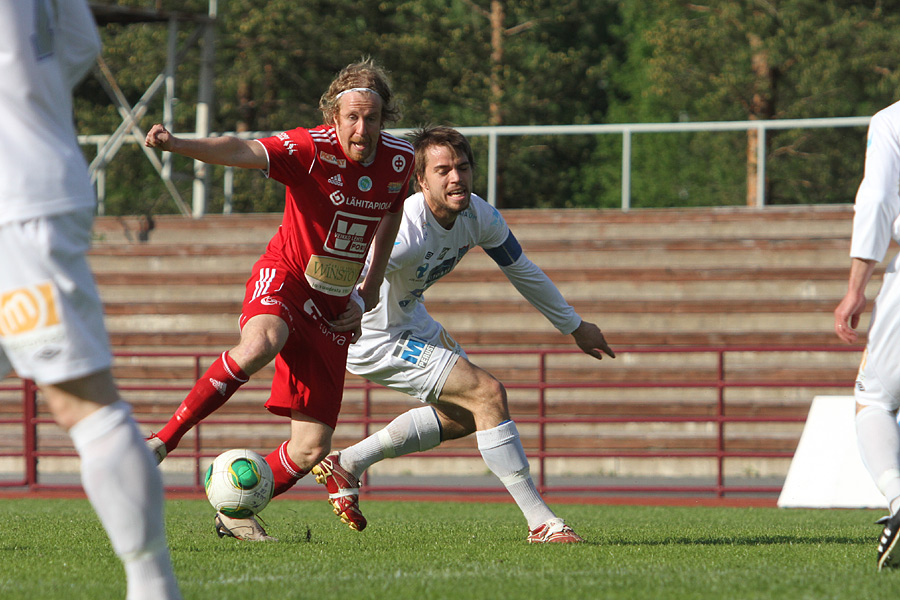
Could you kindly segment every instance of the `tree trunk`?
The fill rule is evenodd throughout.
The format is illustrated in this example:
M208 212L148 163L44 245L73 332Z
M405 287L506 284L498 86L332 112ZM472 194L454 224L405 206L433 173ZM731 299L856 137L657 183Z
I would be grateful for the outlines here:
M504 14L504 8L501 0L492 0L490 17L491 31L491 45L492 49L491 56L490 87L489 124L496 126L503 124L501 104L502 97L501 76L503 56Z
M754 91L750 101L749 120L769 119L773 118L775 111L776 79L777 73L771 64L769 55L763 44L762 38L758 34L750 33L747 38L751 49L751 67L755 77ZM757 159L760 140L757 129L748 130L747 153L747 195L746 200L748 206L757 206L757 177L760 166Z

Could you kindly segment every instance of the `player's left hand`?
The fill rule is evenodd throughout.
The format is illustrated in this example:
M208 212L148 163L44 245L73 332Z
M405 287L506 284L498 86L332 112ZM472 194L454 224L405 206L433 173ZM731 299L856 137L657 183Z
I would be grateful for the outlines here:
M579 348L587 354L601 361L604 353L610 357L615 359L615 354L606 341L600 329L594 324L586 321L582 321L578 328L571 334Z
M356 301L350 300L345 311L336 318L330 322L331 330L337 332L352 332L351 339L352 344L361 336L361 320L364 312Z

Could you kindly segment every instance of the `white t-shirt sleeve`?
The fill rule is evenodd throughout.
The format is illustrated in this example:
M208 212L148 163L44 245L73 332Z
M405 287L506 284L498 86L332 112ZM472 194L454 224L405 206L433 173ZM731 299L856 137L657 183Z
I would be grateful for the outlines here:
M582 319L566 301L555 285L545 273L525 255L519 243L498 211L490 206L493 214L479 244L484 248L486 253L493 259L520 294L549 320L552 325L565 335L571 334L581 323Z
M567 335L572 333L581 324L582 320L571 305L567 303L558 289L544 272L523 253L511 265L499 267L522 296L547 318L559 332Z
M856 196L850 257L879 261L883 260L892 238L898 238L898 217L900 213L900 133L899 128L900 106L895 105L876 114L869 124L864 176Z
M65 2L55 3L58 11L56 26L58 33L57 55L62 73L70 88L74 88L88 72L101 49L101 42L94 18L88 5L84 0L71 0Z

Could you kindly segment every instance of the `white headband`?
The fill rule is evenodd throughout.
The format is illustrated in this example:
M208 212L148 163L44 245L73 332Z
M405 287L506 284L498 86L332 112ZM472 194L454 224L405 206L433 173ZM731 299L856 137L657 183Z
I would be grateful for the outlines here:
M341 92L336 95L335 100L339 99L345 94L352 92L364 92L371 93L381 98L381 96L376 90L369 88L364 88L356 87L358 88L353 88L345 90Z

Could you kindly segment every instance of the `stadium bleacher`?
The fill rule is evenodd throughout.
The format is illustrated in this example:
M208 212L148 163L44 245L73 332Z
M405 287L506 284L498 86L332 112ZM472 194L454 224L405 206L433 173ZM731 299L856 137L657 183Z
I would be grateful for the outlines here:
M630 212L514 210L503 213L529 257L547 272L578 312L601 327L614 349L751 348L728 353L726 378L736 385L725 390L726 415L748 421L726 424L723 451L738 453L791 453L796 446L811 399L818 394L845 394L853 382L859 353L819 351L841 345L832 332L832 311L846 288L852 207L792 207L634 210ZM718 389L680 387L717 378L717 354L705 352L622 353L617 359L598 362L576 353L547 356L547 379L565 387L546 391L543 415L563 422L547 424L542 446L536 423L541 406L536 388L538 359L534 355L477 353L482 350L574 349L571 339L556 332L514 289L481 249L474 249L456 270L426 293L428 309L473 356L509 387L511 412L519 421L526 449L550 453L544 465L548 474L706 477L715 473L714 458L667 458L665 454L717 452L719 428L715 422L643 422L648 417L716 418ZM140 419L151 429L170 415L212 356L232 346L238 340L237 319L249 270L280 222L281 214L261 215L211 215L197 221L175 216L157 216L146 241L140 241L141 218L98 217L91 260L106 307L107 322L117 359L115 373ZM287 433L281 426L205 427L200 441L188 436L183 442L206 453L232 447L273 448ZM270 366L212 418L231 421L264 419ZM350 378L334 447L351 443L368 431L359 422L366 411L359 379ZM790 458L739 456L729 460L728 473L743 477L784 477ZM458 456L475 448L473 440L458 440L438 448L440 469L447 473L483 473L481 461ZM376 388L371 393L371 416L384 420L416 405L404 396ZM385 473L416 471L415 460L387 461L375 467ZM66 447L66 438L48 432L42 448ZM629 387L640 382L672 382L661 388ZM654 456L644 459L611 455L647 451ZM576 387L598 381L612 386L599 389ZM578 457L587 452L610 453L600 459ZM757 423L766 417L798 421ZM167 460L163 467L177 470L177 460ZM205 353L198 362L190 353Z

